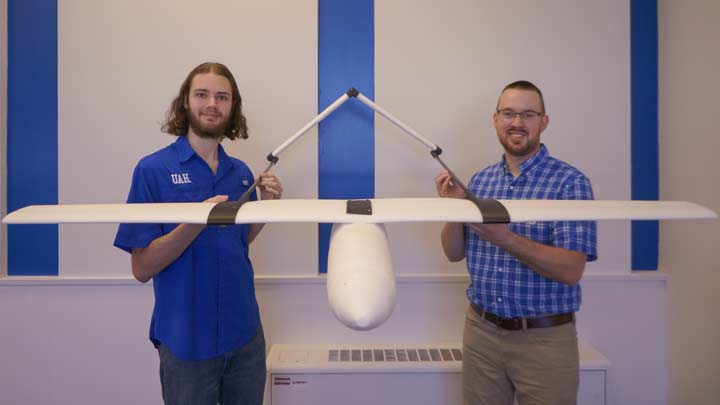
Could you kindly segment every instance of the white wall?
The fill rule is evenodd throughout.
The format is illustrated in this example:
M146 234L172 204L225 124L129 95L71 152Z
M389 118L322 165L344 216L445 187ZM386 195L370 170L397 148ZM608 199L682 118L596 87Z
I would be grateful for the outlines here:
M466 179L477 170L498 160L502 153L490 121L501 87L520 78L535 81L544 92L551 124L542 138L554 155L579 167L591 178L598 199L626 199L630 197L629 44L628 0L606 2L554 0L551 8L531 1L521 7L507 3L456 0L441 8L433 1L398 0L375 3L375 94L377 103L443 147L445 161ZM229 151L247 161L256 172L266 166L265 156L317 114L317 6L315 2L218 1L211 7L197 8L194 2L164 0L141 6L141 0L115 3L80 0L59 2L59 201L63 203L122 202L126 197L133 167L139 158L171 142L174 138L159 132L159 124L186 73L202 60L225 61L238 78L252 133L248 141L226 142ZM433 177L441 169L422 146L378 116L376 120L376 196L435 196ZM59 268L62 276L104 276L126 274L126 254L112 247L116 225L61 225L60 230ZM313 274L317 272L317 228L316 224L268 226L251 252L259 274ZM464 272L463 264L448 265L436 240L441 224L404 224L387 226L398 273L425 273L440 270ZM317 136L314 130L282 156L275 170L285 185L285 198L315 198L317 194ZM587 266L592 273L627 273L630 266L629 222L602 222L599 231L600 260ZM278 243L285 247L285 255L272 254ZM507 15L512 15L512 31L507 27Z
M0 402L24 404L161 404L157 355L147 338L150 312L153 304L152 287L127 280L66 280L46 283L36 281L0 280L0 359ZM373 331L357 332L347 329L334 319L328 307L324 281L320 279L282 280L263 278L255 281L268 345L275 343L426 343L459 342L466 303L463 292L467 283L466 277L448 277L400 278L396 308L388 322ZM666 387L660 381L664 375L664 281L660 279L623 278L598 274L583 281L585 304L578 317L579 336L606 354L612 363L608 376L608 404L663 404Z
M698 202L720 212L720 190L717 186L718 181L717 156L720 145L718 133L720 53L717 48L720 37L720 3L713 0L696 0L684 2L661 0L659 4L660 159L661 197L665 199L683 199L690 195ZM660 260L663 270L670 274L668 285L668 340L669 404L715 404L720 396L720 326L717 313L717 289L720 284L720 265L717 258L717 251L720 244L720 221L666 223L661 225Z
M444 149L443 160L466 181L474 172L499 160L502 152L492 125L492 117L500 90L508 83L520 79L533 80L543 91L551 124L541 137L553 155L576 166L589 176L598 199L630 199L629 30L629 5L626 0L596 1L554 0L550 2L505 2L466 0L444 2L442 8L433 0L376 1L375 93L378 103ZM433 178L442 169L430 156L427 149L381 118L376 117L376 196L435 196ZM388 226L398 272L413 272L426 268L464 271L464 264L451 265L447 263L437 242L440 223ZM593 273L628 272L630 267L629 222L604 222L599 224L599 260L587 267Z
M174 141L175 137L160 132L160 125L183 80L193 67L205 61L221 61L229 67L238 82L250 131L250 139L222 143L229 154L240 157L257 173L267 166L266 156L293 133L317 114L317 2L312 0L276 2L219 0L202 6L190 0L100 2L91 0L60 1L59 6L58 82L59 86L59 203L81 203L124 202L128 192L133 168L140 158ZM116 225L61 225L60 230L59 266L61 276L102 276L127 275L128 255L112 246ZM280 224L266 229L253 248L253 259L258 273L278 271L312 274L317 272L317 224L287 225ZM275 171L283 181L286 197L314 198L317 194L317 135L315 130L283 154ZM275 254L278 239L283 246L284 255Z
M552 123L543 138L553 154L581 168L592 180L598 199L629 199L629 1L604 2L559 0L513 4L459 0L445 3L395 0L375 2L376 102L444 148L444 159L464 177L497 160L501 154L489 121L501 86L520 77L533 80L543 89ZM125 2L59 1L60 202L120 202L126 198L132 167L140 157L172 141L157 128L182 79L193 66L207 59L224 61L235 73L245 100L252 132L250 140L229 144L229 152L246 160L255 171L265 166L265 156L317 113L317 7L314 1L275 2L222 0L198 10L190 1ZM61 226L60 231L60 279L54 282L0 279L0 402L41 403L108 403L107 396L120 403L159 403L156 357L146 338L153 290L128 279L128 256L111 247L115 226ZM369 333L350 332L333 319L327 306L323 278L317 278L317 233L315 225L269 226L252 248L263 320L269 343L380 342L459 340L465 303L464 264L450 265L442 259L438 239L439 225L389 225L388 229L398 274L421 273L421 277L400 277L397 308L388 323ZM583 282L584 301L578 324L580 335L606 354L612 363L608 388L609 404L663 404L667 393L665 283L662 275L630 275L629 224L617 222L600 224L600 260L590 266ZM670 84L677 95L693 96L700 91L685 89L680 75L711 75L698 66L681 64L676 54L663 54L662 46L669 39L697 36L685 24L718 9L709 3L685 9L661 2L661 118L661 131L663 198L694 200L718 209L717 194L707 195L687 179L712 167L703 163L717 141L711 127L699 126L692 136L702 136L704 144L688 143L680 102L664 105ZM683 398L685 387L710 389L707 381L719 371L702 353L716 354L717 331L675 344L677 319L695 311L673 303L692 302L692 290L702 291L696 280L716 268L708 252L717 244L717 229L678 223L662 227L661 265L672 277L670 284L670 339L671 398ZM438 169L424 148L376 117L376 196L433 196L433 178ZM285 153L275 171L284 181L286 198L312 198L317 195L316 133L312 133ZM708 244L696 258L688 255L702 239ZM669 124L686 137L665 138ZM692 43L695 57L713 46ZM690 344L699 348L686 361L681 354ZM685 287L673 295L679 274L686 277ZM663 20L678 31L663 31ZM689 151L700 158L688 165ZM710 304L708 291L698 295Z

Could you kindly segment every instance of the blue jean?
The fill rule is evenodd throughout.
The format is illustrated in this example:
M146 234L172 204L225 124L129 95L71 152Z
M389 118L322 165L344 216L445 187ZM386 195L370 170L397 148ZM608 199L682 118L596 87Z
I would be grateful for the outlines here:
M227 405L262 405L266 378L265 341L261 325L252 340L238 349L220 356L206 360L194 361L185 361L178 359L163 345L158 346L160 361L160 375L163 400L166 405L214 405L218 404Z

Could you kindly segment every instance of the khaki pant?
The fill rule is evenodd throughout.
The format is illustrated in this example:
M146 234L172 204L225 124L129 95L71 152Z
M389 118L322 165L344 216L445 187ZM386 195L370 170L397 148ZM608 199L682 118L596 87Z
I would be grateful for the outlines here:
M567 405L576 403L579 375L579 358L575 322L570 322L559 326L512 331L499 328L492 323L484 319L470 307L466 314L463 342L463 386L464 404L469 405L512 405L515 397L519 405L540 404Z

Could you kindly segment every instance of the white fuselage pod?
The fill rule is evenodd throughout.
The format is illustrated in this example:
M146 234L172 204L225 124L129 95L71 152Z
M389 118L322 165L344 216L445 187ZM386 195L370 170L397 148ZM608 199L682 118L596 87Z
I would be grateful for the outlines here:
M366 223L333 224L328 258L327 287L329 304L334 314L344 325L356 330L370 330L382 324L391 314L395 304L396 288L388 240L382 224Z

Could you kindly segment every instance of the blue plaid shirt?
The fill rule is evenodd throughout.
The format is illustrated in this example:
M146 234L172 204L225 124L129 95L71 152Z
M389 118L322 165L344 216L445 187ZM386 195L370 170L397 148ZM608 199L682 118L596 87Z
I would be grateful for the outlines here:
M572 286L549 279L537 273L502 249L481 239L469 228L465 227L466 252L467 264L471 283L467 290L469 300L486 311L505 317L532 317L550 314L577 312L581 302L581 289L579 284ZM577 169L549 155L546 147L541 144L541 150L519 166L521 174L515 179L507 169L504 158L498 163L481 170L472 177L468 187L481 199L542 199L583 200L594 199L589 180ZM543 244L586 253L588 261L596 260L596 224L592 221L564 221L560 222L533 222L508 224L512 232Z

